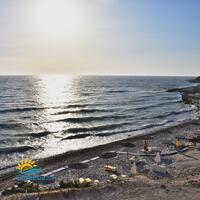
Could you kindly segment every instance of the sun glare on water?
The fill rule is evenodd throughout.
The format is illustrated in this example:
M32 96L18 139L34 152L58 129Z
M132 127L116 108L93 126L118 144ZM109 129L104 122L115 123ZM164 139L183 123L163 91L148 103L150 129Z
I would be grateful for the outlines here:
M60 38L65 37L74 37L82 32L82 31L84 27L84 17L83 10L81 6L77 1L73 0L41 0L38 5L36 9L35 16L36 14L36 23L38 27L39 31L44 33L48 36Z

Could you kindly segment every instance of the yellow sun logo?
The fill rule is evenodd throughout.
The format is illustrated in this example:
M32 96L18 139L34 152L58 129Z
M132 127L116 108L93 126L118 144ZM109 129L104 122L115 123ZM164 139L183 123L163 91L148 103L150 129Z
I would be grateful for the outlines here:
M24 159L26 160L21 160L20 162L16 168L18 170L22 172L26 171L30 169L32 169L36 167L37 167L36 163L34 163L36 162L30 159Z

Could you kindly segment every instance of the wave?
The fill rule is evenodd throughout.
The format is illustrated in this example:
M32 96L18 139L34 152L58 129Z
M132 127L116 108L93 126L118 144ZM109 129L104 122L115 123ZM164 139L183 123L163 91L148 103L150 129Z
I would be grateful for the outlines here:
M150 124L146 124L142 126L136 128L123 130L110 132L106 132L97 134L95 136L101 137L114 135L124 133L126 133L138 131L152 128L166 125L166 124L174 121L170 120L165 120L165 121L158 123Z
M0 110L0 113L4 113L17 112L24 112L28 111L43 110L48 108L44 108L40 107L42 108L36 107L27 107L25 108L20 108L10 109Z
M11 98L15 96L11 95L3 95L5 96L1 96L0 99L7 98Z
M7 138L3 139L0 139L0 144L7 144L13 141L11 140L13 139Z
M91 92L82 92L81 91L80 96L89 96L94 94Z
M88 113L103 112L110 112L114 110L102 109L81 109L79 110L65 111L60 112L52 114L55 115L69 114L72 113Z
M144 108L147 109L145 108L150 108L159 107L165 105L170 105L184 102L181 100L176 100L174 101L164 102L152 105L148 105Z
M130 92L132 91L126 90L108 90L110 91L105 91L105 93L123 93Z
M168 123L173 122L172 120L164 120L163 122L152 124L146 124L142 126L136 128L123 130L109 132L105 132L93 135L94 134L79 134L67 137L62 139L62 140L77 139L85 138L91 136L96 136L101 137L114 135L118 134L131 132L136 131L148 129L156 127L162 126ZM126 124L125 122L124 124ZM79 129L78 127L77 129ZM81 128L80 129L81 131Z
M36 138L45 137L49 135L49 134L56 133L54 132L45 131L41 132L35 133L19 134L15 135L15 136L20 137L26 137L24 136L28 137L31 137Z
M130 111L135 110L133 111L137 110L141 110L146 109L159 107L165 105L169 105L183 102L180 100L177 101L176 99L176 101L164 102L161 103L148 105L134 108L132 109L126 109L126 111Z
M85 107L93 105L94 104L70 104L64 107L65 108L85 108Z
M32 107L18 108L8 109L0 110L0 113L5 113L18 112L22 112L35 111L39 110L54 109L59 109L72 108L84 108L88 106L96 106L101 105L103 104L98 104L94 103L96 104L70 104L66 106L49 107ZM81 111L84 112L84 110L84 109ZM90 112L89 108L88 111L88 112ZM93 112L92 110L91 108L91 112ZM87 111L87 110L85 110L86 113Z
M69 136L65 138L61 139L64 140L76 139L80 139L85 138L91 136L91 134L76 134L78 135Z
M25 124L23 123L14 123L10 124L12 123L9 123L5 124L0 124L0 129L20 129L25 127Z
M195 110L195 108L193 107L191 108L181 109L181 110L169 112L161 114L154 116L152 117L157 118L165 118L171 116L177 115L181 114L188 113Z
M101 131L110 129L119 128L125 125L129 125L131 123L126 122L128 123L111 124L98 126L86 128L81 128L83 127L77 128L70 128L64 131L64 133L75 133L82 132L97 131Z
M16 153L24 152L30 150L35 150L35 148L31 146L19 146L17 147L12 147L0 148L0 154L6 154L15 153L18 152Z
M140 93L139 97L142 98L151 97L156 96L160 95L159 96L164 94L160 91L155 91L149 92L145 91L142 95Z
M123 119L132 117L134 116L125 115L121 116L123 115L118 116L120 115L107 115L108 116L91 117L93 116L89 117L86 117L72 118L61 119L56 121L57 122L62 122L77 123L81 123L95 121L102 121L106 119Z

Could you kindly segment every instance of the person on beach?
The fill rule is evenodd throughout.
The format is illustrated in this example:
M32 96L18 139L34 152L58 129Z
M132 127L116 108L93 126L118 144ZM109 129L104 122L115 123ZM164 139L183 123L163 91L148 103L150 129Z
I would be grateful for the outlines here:
M147 152L148 152L148 141L146 139L144 142L144 151Z
M184 146L181 142L179 138L176 140L176 149L179 150L180 150L184 148Z

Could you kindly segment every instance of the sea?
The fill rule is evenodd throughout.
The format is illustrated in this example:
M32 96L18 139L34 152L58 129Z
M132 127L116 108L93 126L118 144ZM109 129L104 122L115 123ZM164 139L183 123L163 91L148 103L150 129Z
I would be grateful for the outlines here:
M153 131L180 124L197 117L196 107L193 105L186 105L182 100L180 92L167 92L167 89L189 87L195 85L188 82L191 77L170 77L116 76L66 76L48 75L46 76L0 76L0 170L4 170L15 165L22 159L41 159L66 152L95 146L140 135L146 135Z

